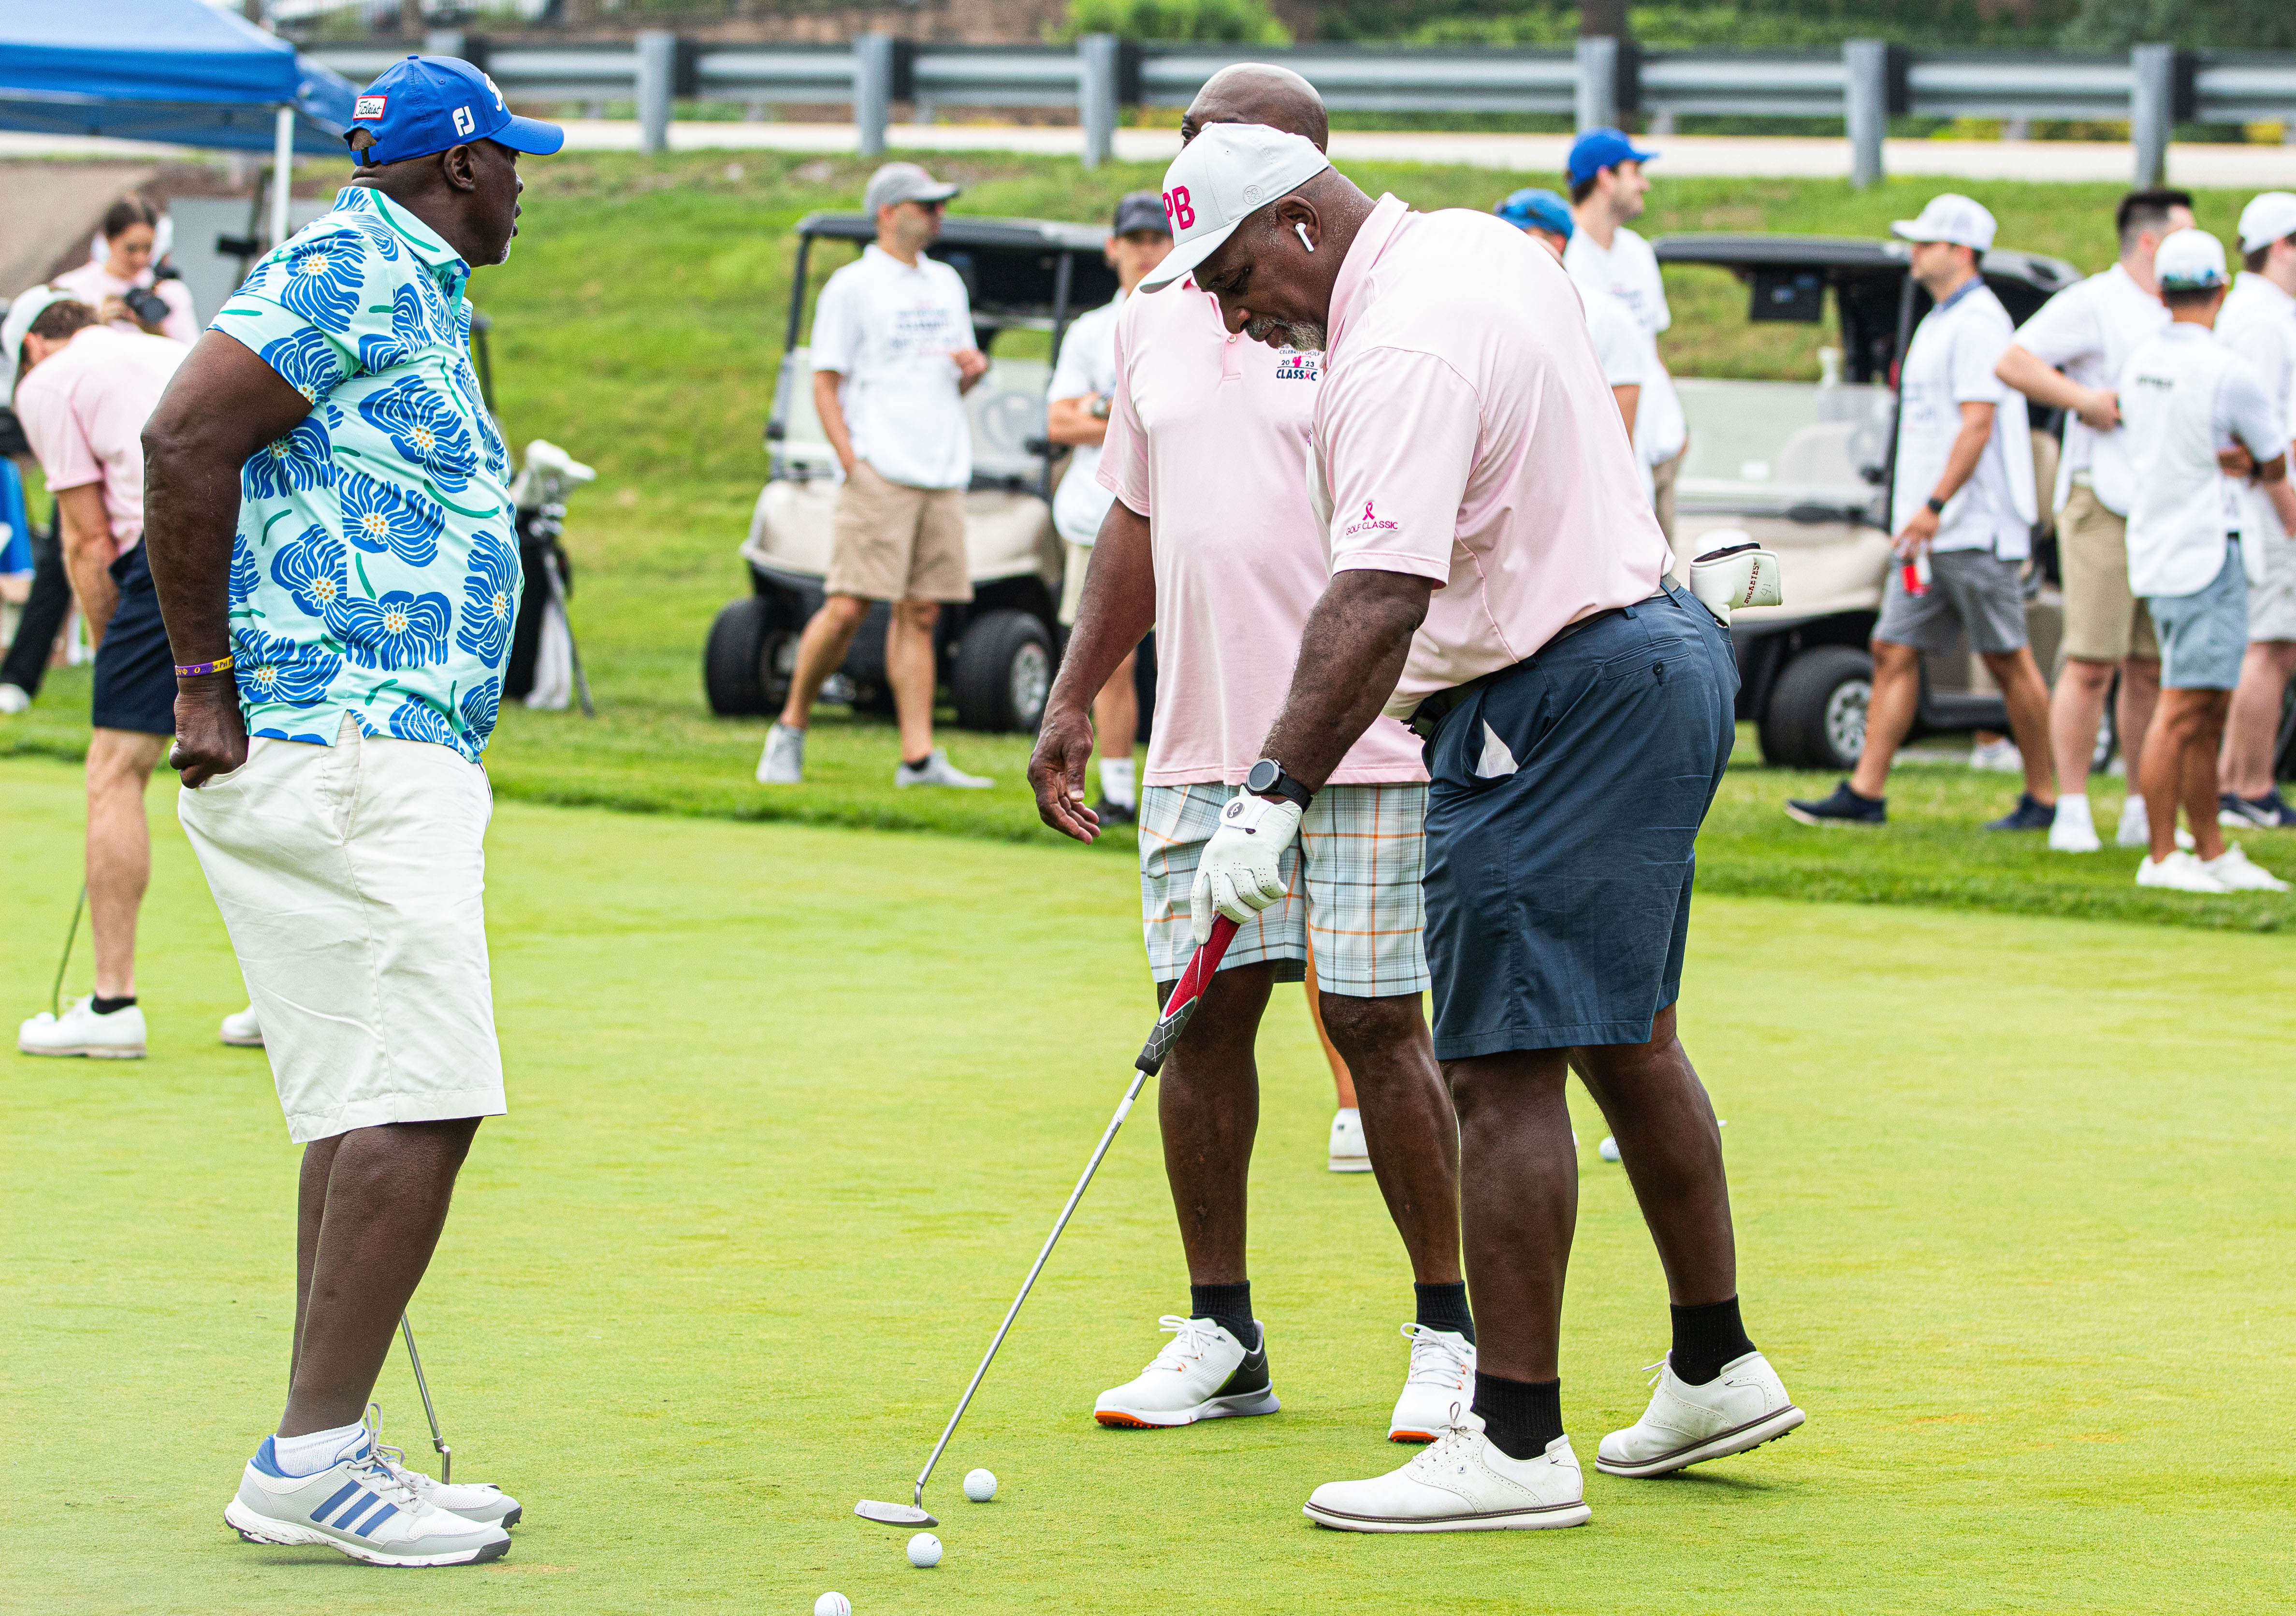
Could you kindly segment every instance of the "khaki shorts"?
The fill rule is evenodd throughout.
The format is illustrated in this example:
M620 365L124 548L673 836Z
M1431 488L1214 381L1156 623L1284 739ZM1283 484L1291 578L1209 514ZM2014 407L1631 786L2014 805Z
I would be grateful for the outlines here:
M1674 542L1676 530L1677 489L1683 463L1686 454L1686 451L1677 453L1673 458L1651 467L1653 483L1653 510L1662 532L1670 544Z
M1093 547L1064 540L1065 559L1062 592L1058 612L1058 622L1064 626L1074 626L1080 607L1086 569L1093 553Z
M895 483L881 476L864 461L857 461L840 492L833 516L832 559L824 586L825 592L886 601L906 600L958 602L972 600L966 551L963 489L927 489Z
M2264 558L2264 581L2251 591L2248 636L2251 641L2296 641L2296 542L2274 532L2254 541Z
M2161 655L2154 625L2143 600L2133 594L2128 577L2125 518L2110 510L2088 486L2076 483L2056 523L2063 599L2063 631L2060 649L2064 657L2090 663L2114 664L2128 657L2157 661Z

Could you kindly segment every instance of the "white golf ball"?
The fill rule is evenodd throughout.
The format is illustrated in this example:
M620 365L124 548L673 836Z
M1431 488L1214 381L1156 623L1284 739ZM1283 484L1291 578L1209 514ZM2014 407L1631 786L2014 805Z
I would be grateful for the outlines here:
M922 1569L931 1568L937 1565L942 1557L943 1548L939 1538L929 1532L919 1532L909 1540L906 1550L908 1557L913 1565Z
M994 1498L997 1486L997 1479L993 1473L985 1468L975 1468L964 1476L963 1491L969 1500L977 1503L986 1503Z
M850 1601L843 1594L834 1591L822 1593L813 1606L815 1616L851 1616L852 1608Z
M1614 1137L1605 1136L1602 1140L1598 1147L1598 1155L1603 1162L1614 1163L1620 1162L1620 1154Z

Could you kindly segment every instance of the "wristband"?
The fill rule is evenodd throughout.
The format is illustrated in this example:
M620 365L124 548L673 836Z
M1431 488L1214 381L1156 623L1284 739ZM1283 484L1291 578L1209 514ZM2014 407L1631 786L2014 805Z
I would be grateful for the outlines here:
M1941 516L1945 508L1947 502L1932 495L1925 502L1926 507L1932 514Z
M175 665L175 673L179 678L193 678L232 670L234 665L234 658L229 653L216 661Z

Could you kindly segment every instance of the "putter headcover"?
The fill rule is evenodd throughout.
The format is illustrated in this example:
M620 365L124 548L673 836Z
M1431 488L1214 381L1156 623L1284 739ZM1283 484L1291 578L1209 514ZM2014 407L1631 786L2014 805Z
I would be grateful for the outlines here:
M1693 559L1690 571L1690 590L1726 626L1731 622L1733 610L1738 608L1783 604L1782 571L1777 557L1748 539Z

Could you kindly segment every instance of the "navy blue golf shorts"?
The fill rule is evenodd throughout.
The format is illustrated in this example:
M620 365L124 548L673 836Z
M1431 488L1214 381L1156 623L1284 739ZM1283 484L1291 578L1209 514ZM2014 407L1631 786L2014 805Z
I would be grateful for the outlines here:
M1737 673L1728 634L1706 608L1669 579L1661 593L1572 633L1469 694L1446 715L1427 748L1431 781L1426 823L1426 948L1432 980L1435 1054L1450 1060L1509 1051L1647 1041L1656 1014L1677 998L1687 932L1696 836L1732 753Z
M177 690L172 653L142 543L111 563L109 570L119 589L118 603L94 657L92 722L95 727L171 736L176 732L172 705Z

